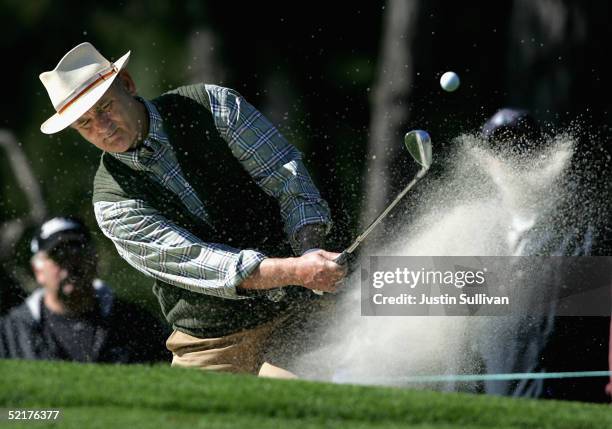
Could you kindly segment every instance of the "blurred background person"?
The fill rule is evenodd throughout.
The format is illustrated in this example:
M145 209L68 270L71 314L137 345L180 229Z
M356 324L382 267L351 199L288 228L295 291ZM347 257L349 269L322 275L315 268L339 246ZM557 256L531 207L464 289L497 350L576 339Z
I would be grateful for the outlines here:
M110 287L96 277L98 258L89 231L79 219L71 217L56 217L43 224L31 243L32 256L31 265L36 281L40 286L20 305L11 310L0 322L0 358L60 360L90 362L130 363L164 361L170 360L165 347L165 339L168 333L158 319L136 306L116 298Z
M487 373L524 373L594 371L605 369L607 353L608 318L600 317L558 316L558 302L562 285L566 283L564 267L567 261L554 259L555 262L521 265L521 269L527 272L526 281L517 283L528 292L521 313L503 317L492 321L494 340L486 340L481 352ZM503 204L508 208L509 222L505 237L509 256L532 257L565 256L575 257L605 254L605 247L601 242L601 224L587 214L587 206L576 206L576 196L580 195L582 183L576 183L570 170L575 167L572 162L569 168L544 181L534 180L531 190L534 196L552 193L549 204L542 206L538 204ZM533 160L543 156L549 141L539 124L526 109L502 108L489 118L481 129L481 136L492 149L509 157ZM605 401L600 378L501 381L485 381L484 386L485 393L515 396L600 402ZM495 177L503 200L511 201L512 196L506 196L503 182ZM590 285L571 284L574 289L581 289ZM538 183L544 183L545 188L537 189ZM517 260L517 264L524 264L524 260ZM547 172L536 171L536 176Z
M492 338L481 339L479 349L487 374L541 372L546 371L541 365L540 358L552 327L552 317L534 318L522 315L503 316L491 320L489 329L493 332ZM493 153L511 153L522 156L532 153L542 138L539 126L528 112L520 109L502 108L489 118L482 127L481 136ZM542 246L542 237L534 237L534 227L542 222L542 214L536 210L530 210L522 204L503 204L508 213L508 223L505 236L500 237L504 240L508 256L524 256L539 253L542 249L535 250L536 246ZM484 381L484 392L490 394L535 398L542 397L544 388L542 380L514 380L510 381ZM492 174L502 200L511 200L505 196L512 193L506 189L504 180Z

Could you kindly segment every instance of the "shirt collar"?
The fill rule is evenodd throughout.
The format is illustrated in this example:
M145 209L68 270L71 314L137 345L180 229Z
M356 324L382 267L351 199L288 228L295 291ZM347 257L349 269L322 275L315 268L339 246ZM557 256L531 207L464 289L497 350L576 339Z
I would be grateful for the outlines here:
M156 141L167 142L167 136L163 128L163 121L161 116L155 105L149 101L141 97L137 97L135 98L143 103L147 111L149 118L149 130L146 138L145 138L143 143L146 145L150 145L152 141Z

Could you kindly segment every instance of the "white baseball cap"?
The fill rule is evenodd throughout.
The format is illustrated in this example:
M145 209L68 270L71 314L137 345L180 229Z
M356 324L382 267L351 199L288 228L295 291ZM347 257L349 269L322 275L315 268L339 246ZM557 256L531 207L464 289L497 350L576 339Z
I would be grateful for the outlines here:
M39 77L48 93L56 113L41 125L40 130L46 134L52 134L63 130L85 113L103 96L119 73L127 64L130 54L130 50L116 61L112 63L100 54L91 43L86 42L78 45L69 51L59 62L54 70L41 73Z

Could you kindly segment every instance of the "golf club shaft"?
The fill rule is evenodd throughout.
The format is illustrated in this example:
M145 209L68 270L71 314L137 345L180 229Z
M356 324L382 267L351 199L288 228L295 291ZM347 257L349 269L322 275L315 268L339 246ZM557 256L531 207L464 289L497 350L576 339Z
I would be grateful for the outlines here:
M399 202L414 185L427 173L428 169L422 167L413 179L396 197L387 207L366 229L362 234L358 236L354 242L334 260L337 264L342 265L346 263L349 255L353 253L354 251L360 244L371 232L388 214Z
M387 208L374 220L362 234L358 236L356 240L333 261L339 265L345 265L348 261L350 255L371 232L388 214L406 194L427 172L429 168L421 168L413 179L396 197L393 202L389 204ZM313 292L319 295L323 295L323 292L319 290L313 290Z
M431 147L431 140L429 135L426 131L420 130L414 130L407 133L404 138L404 143L410 154L417 163L422 166L411 182L407 185L387 207L368 227L362 234L357 237L353 244L340 254L334 261L339 265L346 265L349 261L349 257L359 245L371 232L388 214L414 185L426 174L429 169L432 160ZM313 292L322 296L323 292L319 290Z

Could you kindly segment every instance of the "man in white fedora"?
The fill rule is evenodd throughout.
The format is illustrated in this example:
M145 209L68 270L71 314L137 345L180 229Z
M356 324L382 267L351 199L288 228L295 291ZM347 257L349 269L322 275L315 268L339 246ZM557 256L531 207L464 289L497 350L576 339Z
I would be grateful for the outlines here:
M268 362L269 343L276 342L297 315L310 314L318 297L307 289L334 292L346 270L332 261L339 254L320 250L331 222L326 202L320 196L302 162L300 153L290 145L269 121L234 90L204 83L181 87L148 101L136 95L136 85L126 69L130 51L111 63L89 43L82 43L70 50L52 70L39 75L57 113L42 124L41 132L51 134L70 127L103 151L94 183L93 201L96 218L103 233L112 240L121 256L132 266L156 280L153 288L166 318L175 330L166 343L173 356L173 365L283 377L294 375Z

